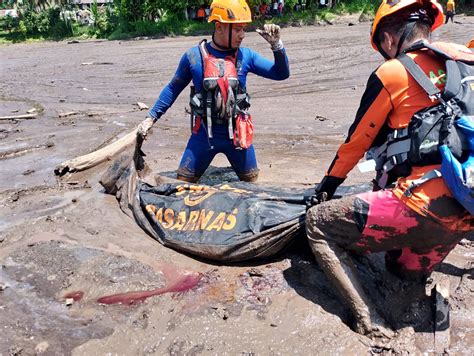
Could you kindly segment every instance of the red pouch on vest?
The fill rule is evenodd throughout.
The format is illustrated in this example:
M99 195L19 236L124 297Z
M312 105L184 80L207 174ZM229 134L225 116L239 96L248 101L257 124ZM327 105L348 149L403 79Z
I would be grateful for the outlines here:
M192 133L194 134L198 134L201 124L201 117L196 115L194 124L192 128Z
M253 124L251 115L243 113L237 115L236 121L233 142L235 146L245 149L249 148L251 146L253 139L254 126Z

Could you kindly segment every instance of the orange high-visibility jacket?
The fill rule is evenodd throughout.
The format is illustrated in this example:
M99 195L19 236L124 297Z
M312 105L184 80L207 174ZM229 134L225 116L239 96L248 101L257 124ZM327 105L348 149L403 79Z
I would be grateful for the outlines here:
M433 102L397 59L393 59L386 62L373 72L368 81L366 90L363 96L354 122L350 128L346 142L341 145L326 175L341 178L345 178L372 145L380 130L385 127L395 129L407 127L413 115L418 111L437 104L437 100ZM418 179L426 172L435 168L441 168L436 166L413 167L412 174L408 177L399 179L393 193L412 209L425 216L430 215L450 228L458 230L472 229L472 217L455 201L442 178L437 178L430 181L413 190L413 194L409 197L402 195L412 180ZM446 81L444 61L427 50L419 50L408 54L423 70L439 89L443 89ZM443 209L447 206L451 207L446 211L459 211L456 215L445 216ZM455 45L450 45L455 51ZM468 51L466 47L460 46Z

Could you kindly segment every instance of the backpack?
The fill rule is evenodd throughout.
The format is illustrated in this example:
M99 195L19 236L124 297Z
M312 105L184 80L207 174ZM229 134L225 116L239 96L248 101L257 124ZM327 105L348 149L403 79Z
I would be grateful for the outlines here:
M436 99L440 102L434 106L421 110L414 114L407 128L393 130L388 136L386 142L373 153L376 164L378 186L384 188L395 178L407 176L411 173L411 167L441 164L443 159L439 147L444 146L456 160L464 162L472 150L463 128L456 124L462 116L472 121L474 117L474 54L465 52L459 53L448 53L449 45L443 44L430 44L425 41L420 41L407 49L397 58L417 82L427 93L430 97ZM443 93L436 87L413 59L406 55L407 52L428 48L434 54L446 60L446 81ZM431 172L413 183L412 188L407 190L405 194L410 195L413 188L434 177L441 176L441 172Z
M464 163L460 163L454 156L447 145L440 146L440 152L442 157L441 174L451 192L458 202L472 215L474 215L474 117L463 117L456 121L456 125L462 130L468 139L470 150L469 156Z

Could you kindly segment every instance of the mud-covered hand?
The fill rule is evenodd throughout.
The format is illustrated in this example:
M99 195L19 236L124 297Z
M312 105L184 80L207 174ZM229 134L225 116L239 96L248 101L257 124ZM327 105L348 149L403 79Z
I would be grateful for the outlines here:
M306 208L307 210L316 205L320 204L325 201L329 199L327 199L327 194L326 192L322 192L320 193L316 193L313 195L307 198L306 203Z
M332 176L325 176L321 182L316 186L315 190L315 194L317 195L323 193L323 192L327 194L326 200L331 200L337 188L344 182L345 178L341 178Z
M333 196L338 186L343 183L345 179L332 176L325 176L321 182L315 187L315 191L314 195L309 198L306 203L308 209L313 206L321 203L328 200L332 199Z
M145 138L148 132L152 127L155 122L155 121L153 118L149 117L147 117L143 122L139 124L137 130L137 134L140 135Z
M273 24L265 24L263 28L264 29L257 29L256 31L270 44L273 51L277 51L283 49L283 43L280 38L280 26Z

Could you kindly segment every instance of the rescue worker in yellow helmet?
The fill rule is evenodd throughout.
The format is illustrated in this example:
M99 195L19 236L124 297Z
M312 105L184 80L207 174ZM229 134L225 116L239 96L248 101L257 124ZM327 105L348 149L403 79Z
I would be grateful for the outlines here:
M224 153L241 181L256 181L259 172L254 147L252 143L253 125L249 111L250 103L246 85L247 74L251 73L274 80L283 80L289 78L289 67L288 58L280 37L280 28L276 25L265 25L263 30L258 30L259 34L269 43L273 52L273 61L267 59L250 49L241 46L247 24L251 22L251 13L248 4L243 0L214 0L210 7L210 15L208 21L214 23L214 31L211 42L204 40L198 45L188 50L182 57L174 77L162 91L157 101L150 111L140 130L145 132L165 113L188 84L192 81L190 100L191 114L191 135L177 171L177 178L189 182L196 182L208 167L217 153Z
M427 78L431 78L438 89L443 91L446 81L446 60L427 47L442 48L442 52L452 54L453 58L466 58L467 63L474 63L474 56L469 49L463 46L449 43L429 43L431 32L443 24L444 18L441 6L436 0L383 0L375 16L370 37L372 46L385 57L386 62L374 71L370 77L354 122L351 126L346 140L340 147L322 182L316 188L306 218L306 230L311 248L318 263L339 292L355 317L354 331L373 337L392 337L393 333L367 297L363 286L359 281L349 253L362 254L384 252L387 269L401 278L424 280L458 243L471 232L474 221L473 217L454 197L442 177L424 180L426 173L439 168L439 164L425 163L409 166L409 170L388 170L391 164L384 159L390 157L387 147L391 147L396 154L406 147L389 146L405 130L415 113L438 104L438 100L430 98L425 90L409 73L404 63L413 60ZM382 165L376 160L377 176L373 191L331 200L337 188L359 161L372 148L376 148L374 156L382 158Z

